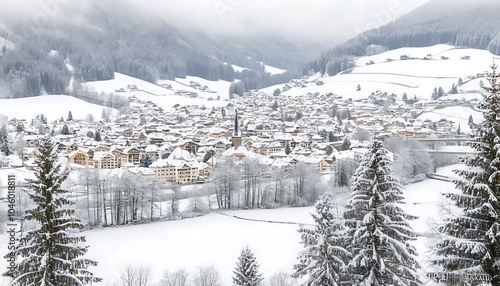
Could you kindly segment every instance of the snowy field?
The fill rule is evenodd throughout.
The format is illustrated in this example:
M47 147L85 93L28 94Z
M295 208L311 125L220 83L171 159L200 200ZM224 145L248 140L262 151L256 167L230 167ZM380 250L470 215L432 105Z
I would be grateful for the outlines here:
M174 271L183 267L192 274L198 266L213 266L219 271L224 285L231 285L231 276L240 250L247 244L253 252L261 265L260 269L266 278L279 271L291 273L296 260L296 254L301 248L298 230L300 224L313 224L310 214L314 207L264 210L253 210L223 211L225 215L213 213L200 217L189 219L88 231L84 233L90 246L87 257L99 261L99 266L93 269L93 273L105 279L100 285L111 285L119 279L120 271L127 265L135 266L144 265L152 266L154 283L159 281L164 270ZM406 203L403 207L406 212L418 216L417 220L411 221L411 225L422 236L413 244L417 247L423 271L432 271L427 259L433 254L429 251L433 240L434 229L441 218L441 208L446 205L442 193L455 191L453 183L428 179L419 183L409 185L404 188ZM438 173L453 177L452 171L457 165L439 169ZM244 220L239 218L288 222L294 222L298 224L281 224ZM340 211L348 195L344 193L336 196ZM5 253L5 235L2 235L2 253ZM427 281L425 285L435 285Z
M236 216L244 218L311 224L313 222L309 213L313 211L313 207L264 210L223 211L227 216L215 213L196 218L183 220L92 231L86 233L88 242L91 246L87 257L100 261L100 265L94 270L95 274L101 276L110 286L119 276L120 270L127 265L148 265L152 267L155 281L159 280L164 269L172 271L183 267L192 274L198 266L207 266L212 265L220 272L224 285L231 285L231 275L241 248L248 245L257 257L262 272L266 278L279 271L291 273L296 260L296 254L301 248L298 231L299 225L258 222L238 219L230 216ZM404 190L406 203L403 207L408 213L418 216L417 220L411 222L412 227L423 236L413 243L418 249L420 261L424 271L431 271L430 265L426 261L431 254L429 249L433 233L432 229L440 218L440 210L444 200L441 194L455 191L452 183L427 179L422 182L406 186ZM440 174L451 175L455 165L437 170ZM343 193L339 202L340 209L346 197ZM430 281L427 285L433 285Z
M217 81L211 81L196 77L189 76L184 79L168 80L160 80L155 84L119 73L115 73L115 78L111 80L88 82L82 85L90 90L102 93L112 93L125 96L135 96L141 100L154 102L164 109L169 109L176 104L183 105L192 105L205 106L208 108L222 106L226 106L229 102L229 87L231 82L221 80ZM191 81L199 83L200 85L208 87L208 91L202 91L190 86ZM184 95L179 95L175 92L196 92L199 97L193 98ZM135 85L138 90L129 90L128 85ZM171 85L171 90L161 86L162 85ZM123 88L123 92L115 92Z
M356 67L349 71L342 72L334 76L319 77L325 84L318 86L309 83L306 87L295 87L281 94L287 96L303 95L316 92L323 93L333 92L346 98L358 99L365 98L370 94L378 90L399 95L407 93L409 97L417 96L422 99L430 99L434 88L442 87L447 93L453 84L457 84L459 78L463 78L465 85L458 90L467 90L478 91L479 81L475 80L469 84L467 77L483 73L488 70L494 58L500 59L486 50L468 49L462 49L447 45L435 45L435 46L416 48L404 48L388 51L378 55L361 57L356 60ZM283 84L261 89L269 94L276 88L283 88ZM405 60L400 60L400 55L406 55L417 59ZM469 56L471 60L462 60L463 56ZM431 55L431 59L423 60L429 54ZM361 90L355 91L359 83ZM442 60L441 56L447 57L447 60ZM373 60L371 65L365 64Z
M92 114L94 118L99 119L101 116L103 108L112 110L112 117L117 116L119 112L100 105L89 103L71 96L61 95L45 95L41 96L15 99L0 99L0 114L6 115L10 119L14 118L30 120L40 114L43 113L49 122L60 119L62 117L67 118L69 110L71 111L74 119L83 120L86 118L87 114Z
M474 122L480 122L484 120L484 116L481 112L474 110L468 107L460 106L453 106L439 109L433 109L425 112L416 118L414 125L417 126L421 126L421 123L426 120L430 120L434 122L438 122L442 119L444 119L455 122L455 127L458 128L459 123L461 132L470 134L471 130L468 123L469 116L472 116Z

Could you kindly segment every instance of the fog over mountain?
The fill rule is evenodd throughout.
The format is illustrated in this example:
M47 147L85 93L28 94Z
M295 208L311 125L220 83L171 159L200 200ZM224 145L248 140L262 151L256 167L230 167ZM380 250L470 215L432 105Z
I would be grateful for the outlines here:
M297 1L277 0L268 1L264 0L162 0L126 0L117 2L113 0L99 1L95 0L83 1L57 0L22 0L16 1L0 0L1 9L0 14L3 19L28 20L34 23L45 22L43 14L48 15L48 22L66 16L67 21L75 21L73 14L83 15L94 9L99 5L108 6L109 12L118 13L122 10L128 11L134 6L134 12L138 13L137 5L147 11L146 15L151 19L155 14L177 28L217 35L262 35L279 34L285 37L291 37L296 40L304 38L311 39L330 44L354 36L365 29L384 24L414 9L430 0L374 0L370 1L358 0L347 1L339 0L301 0Z
M492 54L500 55L500 19L497 14L500 9L500 1L492 0L467 0L458 2L450 0L432 0L395 20L375 29L367 31L339 45L332 47L319 58L310 62L304 70L312 70L332 75L353 67L355 57L378 53L403 47L420 47L438 44L448 44L457 46L489 50Z
M153 82L163 78L183 77L191 75L211 80L240 80L239 92L285 82L311 70L333 73L348 68L353 56L365 55L367 46L378 45L385 49L446 43L488 49L493 52L498 51L496 10L489 7L500 2L493 0L469 0L456 3L450 0L376 0L372 1L314 0L307 1L265 0L166 0L103 0L76 1L64 0L0 0L0 63L2 67L0 74L0 97L17 97L59 93L68 94L82 82L111 79L118 72ZM267 74L262 63L286 70L283 74ZM243 71L235 71L233 64L248 69ZM342 42L364 31L364 33L338 46ZM69 71L68 64L75 70Z

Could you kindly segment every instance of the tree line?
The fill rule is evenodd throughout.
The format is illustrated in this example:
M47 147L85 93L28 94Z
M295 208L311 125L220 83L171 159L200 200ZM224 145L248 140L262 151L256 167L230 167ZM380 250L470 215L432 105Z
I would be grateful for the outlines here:
M372 45L379 46L386 50L392 50L404 47L422 47L440 44L448 44L457 46L487 50L496 55L500 55L500 34L497 29L500 24L496 11L500 8L499 3L494 1L486 3L485 1L471 2L466 1L458 3L447 1L432 1L397 19L379 28L366 31L356 37L321 54L319 58L308 62L303 69L303 75L312 70L322 74L334 75L355 66L354 58L369 55L367 48Z

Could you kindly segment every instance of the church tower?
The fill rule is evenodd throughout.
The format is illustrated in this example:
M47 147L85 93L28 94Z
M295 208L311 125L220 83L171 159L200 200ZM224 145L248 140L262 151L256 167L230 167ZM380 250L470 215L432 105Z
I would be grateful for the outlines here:
M232 140L232 146L236 149L242 145L242 141L241 132L238 119L238 113L236 109L235 111L234 130Z

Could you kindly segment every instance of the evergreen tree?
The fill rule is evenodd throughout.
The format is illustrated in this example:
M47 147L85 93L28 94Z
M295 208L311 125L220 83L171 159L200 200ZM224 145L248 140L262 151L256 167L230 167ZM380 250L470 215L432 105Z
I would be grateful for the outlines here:
M18 123L16 126L16 132L17 132L19 133L24 131L24 125L22 123Z
M101 134L100 135L100 130L96 130L95 134L94 135L94 140L99 142L102 141Z
M331 131L329 131L328 134L328 138L329 142L335 142L336 140L336 138L333 132Z
M408 220L416 218L405 213L397 204L403 203L402 187L393 174L391 160L387 151L380 140L373 140L367 152L363 157L353 177L352 192L344 213L347 231L346 239L350 242L346 248L354 255L349 264L350 281L355 285L403 285L414 286L421 285L417 272L419 265L415 258L416 249L408 243L415 239L416 235L409 225Z
M458 94L458 89L456 84L452 84L452 85L451 89L449 93L452 94Z
M36 179L26 180L29 185L27 193L36 206L25 211L27 220L36 221L38 226L34 229L27 232L20 238L18 247L7 255L17 257L12 285L56 286L63 285L84 285L103 280L94 276L87 268L91 266L96 266L97 262L79 257L87 253L88 247L84 245L86 237L72 234L67 230L82 228L83 224L75 216L75 210L71 206L75 204L70 198L68 191L61 188L62 183L67 179L68 170L63 170L61 165L57 163L57 154L54 146L49 137L44 137L38 141L38 155L35 160L36 169L35 174Z
M209 161L216 153L214 150L211 149L207 151L204 156L203 161L205 163Z
M456 194L448 194L458 207L464 209L462 214L448 218L440 229L442 233L446 234L442 240L437 243L437 252L438 256L433 262L444 267L446 270L464 272L482 270L492 277L491 285L500 285L500 170L500 86L499 75L496 71L497 66L493 63L492 70L487 77L491 87L485 88L488 93L481 104L479 109L483 110L484 120L480 123L471 125L474 138L470 145L478 154L464 158L463 161L468 168L454 171L462 178L455 181L456 188L462 192Z
M4 126L0 128L0 153L1 153L6 156L12 155L13 153L11 145L11 141L9 136L7 130L6 126Z
M346 137L344 137L342 144L340 147L341 151L345 151L350 149L351 144L350 140Z
M61 131L61 134L65 135L69 135L70 133L70 131L67 125L65 124L64 124Z
M292 152L290 142L287 141L285 145L285 154L288 155Z
M434 88L431 98L434 100L438 99L438 95L437 88Z
M73 116L71 111L68 112L67 121L72 121L73 120Z
M474 125L474 121L472 115L470 115L468 119L468 125L472 127Z
M277 110L279 106L278 102L275 100L272 105L271 107L273 111L277 111Z
M143 155L140 161L140 167L143 167L148 168L152 163L152 162L149 155L147 153Z
M282 95L281 94L281 90L278 88L277 88L273 91L273 95L276 96Z
M234 274L232 278L234 285L247 286L255 286L260 285L263 279L261 273L259 273L259 265L256 261L256 259L252 251L246 245L242 250L238 259L237 264L233 273Z
M47 120L45 116L42 114L41 113L39 117L40 121L44 124L47 124Z
M332 195L327 192L319 198L315 204L316 214L311 214L315 222L314 229L299 228L304 249L299 254L299 263L293 266L295 271L292 276L296 278L306 276L307 278L301 285L314 286L334 286L338 285L346 267L345 261L349 259L349 253L341 246L345 244L342 233L343 228L338 219L334 216L333 212L335 208Z
M326 155L329 156L333 153L335 149L334 148L332 145L328 145L325 149Z
M408 97L407 93L403 93L402 97L402 101L405 103L408 103Z

